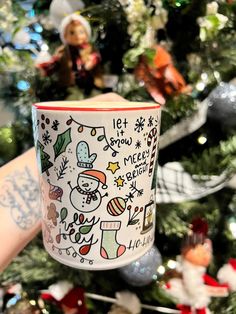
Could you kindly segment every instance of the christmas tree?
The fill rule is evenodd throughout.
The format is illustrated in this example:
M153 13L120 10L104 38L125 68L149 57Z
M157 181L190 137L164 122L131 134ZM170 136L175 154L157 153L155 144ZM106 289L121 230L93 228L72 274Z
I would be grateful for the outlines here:
M42 172L46 172L48 175L48 169L54 165L49 161L50 157L45 151L44 153L44 147L38 140L37 144L37 148L39 156L39 160L41 161L41 170Z
M157 208L154 246L143 258L122 268L95 272L70 268L52 259L44 249L41 233L28 244L0 275L0 311L6 313L150 313L155 311L161 313L194 313L205 314L208 307L212 313L235 313L236 303L236 280L226 288L208 293L205 289L194 302L185 296L197 294L196 290L192 291L187 283L176 278L185 278L183 259L190 259L188 252L205 249L212 239L213 257L206 265L207 272L214 278L224 282L219 269L225 264L235 270L235 260L228 260L236 257L236 195L235 191L236 155L236 83L235 79L236 59L235 49L236 37L236 2L232 0L135 0L131 1L121 0L54 0L50 1L26 0L0 0L0 104L2 113L0 119L0 166L4 165L33 146L31 107L34 102L61 100L79 100L112 91L131 101L154 102L161 104L162 111L157 170L152 186L156 185ZM62 27L62 21L72 14L77 14L89 40L78 52L65 36L65 29L69 25ZM51 141L50 135L45 129L42 142L36 144L38 158L42 163L41 172L49 172L53 165L46 148ZM57 138L54 150L56 158L70 148L70 125L76 121L68 120L68 130ZM58 120L48 121L46 117L41 117L42 129L49 124L53 131L58 131ZM97 136L98 128L78 124L78 132L82 133L87 128L92 136ZM146 229L151 226L152 202L145 209ZM169 291L176 282L185 293L182 298ZM52 202L50 209L50 218L54 224L60 218L62 223L64 218L57 216ZM66 157L62 155L63 161L57 177L62 178L68 166ZM83 233L83 227L90 227L81 215L73 219L81 224L79 238ZM54 194L54 199L61 199L62 192L57 185L50 183L53 191L59 193L59 198ZM135 221L140 209L133 212L128 207L131 224ZM132 294L117 296L116 293L125 290ZM104 133L97 139L103 143L107 140ZM203 303L199 303L201 294L208 297ZM134 184L133 193L141 193ZM196 225L200 220L204 221L198 229ZM0 205L5 204L0 194ZM156 121L149 120L150 127ZM15 288L21 283L21 290ZM192 231L196 238L189 236ZM176 257L181 254L181 261Z

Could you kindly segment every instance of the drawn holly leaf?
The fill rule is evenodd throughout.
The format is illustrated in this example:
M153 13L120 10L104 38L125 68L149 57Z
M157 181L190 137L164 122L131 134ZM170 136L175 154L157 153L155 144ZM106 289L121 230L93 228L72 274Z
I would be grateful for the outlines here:
M138 223L139 221L139 219L133 219L135 220L131 220L129 223L129 225L134 225Z
M69 128L69 129L62 133L58 135L55 144L53 146L55 156L54 161L55 161L58 156L65 152L65 151L67 147L71 142L71 128Z
M90 225L86 225L88 226L83 226L79 228L80 233L82 234L86 234L90 232L92 228L92 226Z

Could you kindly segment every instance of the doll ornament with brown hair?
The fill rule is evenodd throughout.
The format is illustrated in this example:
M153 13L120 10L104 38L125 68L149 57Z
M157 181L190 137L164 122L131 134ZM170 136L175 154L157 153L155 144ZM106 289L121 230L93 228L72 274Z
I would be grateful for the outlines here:
M57 72L58 78L58 82L60 86L65 88L76 85L83 90L85 95L89 95L91 91L94 87L101 88L103 87L103 83L101 77L98 73L98 64L100 63L101 59L99 52L95 50L90 42L91 38L91 28L89 22L82 16L74 13L65 17L62 21L59 28L60 35L63 45L58 48L55 53L49 61L37 64L36 66L45 77Z
M212 259L212 245L211 241L207 236L208 226L206 222L200 218L194 220L192 223L191 233L185 237L181 249L180 263L177 269L178 275L171 278L165 285L166 292L172 296L176 300L178 304L177 306L181 314L206 314L210 313L208 307L211 297L223 297L228 296L229 292L233 290L226 276L222 276L220 284L218 282L207 274L206 271ZM235 284L236 287L236 274L235 269L229 265L227 267L231 268L231 273L228 277L234 278ZM235 261L232 258L231 261Z

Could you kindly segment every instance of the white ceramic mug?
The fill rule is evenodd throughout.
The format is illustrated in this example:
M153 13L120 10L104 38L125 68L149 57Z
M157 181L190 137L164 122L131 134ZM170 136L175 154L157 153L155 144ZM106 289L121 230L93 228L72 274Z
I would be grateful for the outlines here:
M155 176L160 123L160 108L157 104L147 103L121 102L99 102L60 101L34 104L32 111L35 143L40 180L40 186L42 205L42 227L44 244L47 251L53 258L62 263L79 269L97 270L117 268L130 263L145 254L152 246L154 240L155 222Z

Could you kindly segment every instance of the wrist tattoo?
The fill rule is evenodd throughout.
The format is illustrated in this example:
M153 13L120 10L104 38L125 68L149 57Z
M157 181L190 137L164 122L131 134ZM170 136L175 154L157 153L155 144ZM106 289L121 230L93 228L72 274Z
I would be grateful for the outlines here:
M19 228L25 230L29 229L39 220L41 215L40 210L40 206L39 187L38 183L32 175L31 176L30 170L26 165L23 170L15 170L12 174L7 176L0 184L1 189L0 194L0 207L8 209L13 220Z

